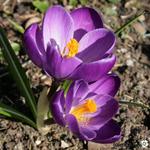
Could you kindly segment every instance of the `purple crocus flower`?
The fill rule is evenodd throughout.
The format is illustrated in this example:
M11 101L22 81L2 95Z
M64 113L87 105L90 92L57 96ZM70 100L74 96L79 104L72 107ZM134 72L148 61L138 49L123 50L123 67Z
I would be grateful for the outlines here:
M112 54L115 43L115 37L114 33L104 27L101 17L94 9L85 7L74 10L70 13L66 11L63 7L59 6L53 6L47 10L43 20L41 29L37 24L33 24L28 28L24 34L24 42L29 56L32 61L38 66L44 69L46 73L55 78L61 80L66 79L71 79L75 80L79 79L83 79L89 82L95 81L104 75L108 73L113 66L116 60L115 56Z
M112 118L117 113L118 109L118 102L113 98L117 91L120 85L120 81L118 77L117 76L113 74L109 74L109 75L104 76L99 80L91 84L89 84L86 82L82 80L77 80L73 82L70 86L68 91L66 95L64 97L64 91L62 90L57 91L53 97L50 104L51 108L51 112L55 121L59 124L63 126L67 126L75 135L81 139L95 142L100 143L111 143L116 141L120 139L121 135L120 127L118 125Z

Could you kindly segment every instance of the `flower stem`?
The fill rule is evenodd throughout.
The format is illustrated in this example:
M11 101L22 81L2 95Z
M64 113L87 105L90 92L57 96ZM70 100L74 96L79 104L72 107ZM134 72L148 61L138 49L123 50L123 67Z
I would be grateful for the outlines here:
M150 107L149 106L144 104L141 102L136 102L124 100L120 100L119 103L122 104L131 105L143 108L150 109Z

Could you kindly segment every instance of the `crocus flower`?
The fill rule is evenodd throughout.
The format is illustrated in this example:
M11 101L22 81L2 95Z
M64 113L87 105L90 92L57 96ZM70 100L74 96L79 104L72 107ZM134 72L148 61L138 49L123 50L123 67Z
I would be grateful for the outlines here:
M45 70L45 72L56 79L62 80L67 78L75 80L79 79L83 79L89 82L95 81L110 71L114 64L116 59L114 55L112 54L115 43L115 37L113 32L103 27L103 23L101 17L94 9L85 7L74 10L70 13L66 11L63 7L59 6L53 6L46 11L41 27L38 26L38 24L33 24L28 28L24 34L24 41L27 52L31 60L38 66Z
M57 92L53 97L51 101L50 107L53 117L56 122L57 123L63 126L67 126L78 138L99 143L111 143L117 141L121 137L120 128L116 122L111 118L117 113L118 109L118 102L113 98L117 91L120 85L120 81L118 77L115 75L111 74L103 77L99 80L91 84L89 84L86 82L82 80L77 80L73 82L70 86L68 91L66 95L64 97L64 91L62 90L57 91Z

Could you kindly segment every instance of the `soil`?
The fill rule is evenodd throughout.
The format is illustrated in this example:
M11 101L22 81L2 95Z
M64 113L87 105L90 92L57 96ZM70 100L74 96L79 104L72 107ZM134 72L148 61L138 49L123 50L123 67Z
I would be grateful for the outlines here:
M117 61L116 65L112 71L119 75L122 81L120 89L116 97L118 100L125 100L137 102L139 101L147 105L150 105L150 35L150 16L149 12L150 8L150 0L145 0L141 1L135 0L121 0L116 3L110 3L111 0L106 1L104 0L96 0L92 1L87 1L86 5L94 8L103 14L103 18L106 26L114 31L137 14L144 10L147 12L140 17L140 18L117 37L116 49ZM51 125L48 134L44 136L34 129L28 126L14 120L9 120L1 116L0 121L0 149L3 150L53 150L63 149L74 150L94 149L101 150L135 150L150 149L150 112L146 109L130 105L128 106L121 103L120 108L116 118L122 129L122 136L121 140L115 143L102 145L100 144L89 143L82 141L75 137L66 129L54 124ZM17 42L22 45L22 34L21 34L13 28L8 19L10 19L20 24L25 28L34 22L40 22L43 15L33 7L31 0L6 0L8 1L0 0L0 22L4 27L11 42ZM28 114L28 109L24 104L24 99L20 94L12 78L7 71L7 65L1 56L0 59L0 100ZM26 71L27 76L31 82L34 93L38 100L39 93L45 85L50 85L51 81L45 74L30 61L24 50L23 45L18 55L19 59ZM50 5L59 4L64 6L68 9L76 8L74 6L70 6L67 0L58 1L50 1ZM80 2L76 7L81 7Z

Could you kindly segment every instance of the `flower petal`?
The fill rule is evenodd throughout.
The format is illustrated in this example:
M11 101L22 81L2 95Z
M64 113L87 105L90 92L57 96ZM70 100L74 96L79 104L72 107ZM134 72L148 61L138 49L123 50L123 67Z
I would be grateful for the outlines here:
M66 117L66 121L68 125L68 128L79 138L83 140L91 140L95 138L96 136L96 132L93 130L89 130L88 128L84 128L80 126L79 125L76 119L73 115L68 114Z
M76 119L73 115L69 114L67 115L66 116L66 121L68 125L68 127L78 138L83 139L82 134L81 136L80 132L77 120Z
M33 24L25 31L24 35L23 39L24 37L24 42L26 49L27 53L32 61L33 61L33 64L34 62L37 66L42 67L42 60L44 57L45 53L42 41L42 36L39 28L37 24Z
M46 11L46 13L43 22L43 34L45 50L47 47L48 42L49 44L50 39L52 39L56 41L56 42L59 46L60 50L63 50L66 45L68 42L73 36L73 20L70 15L63 7L59 6L54 6L50 8Z
M97 111L94 115L94 113L87 116L90 116L90 120L88 124L88 126L89 128L98 129L100 128L115 116L118 111L118 106L119 108L118 102L119 101L117 101L112 97L108 95L99 95L91 99L94 99L96 103L98 111L97 109Z
M51 75L57 79L63 79L65 78L73 72L78 66L79 65L81 64L81 60L76 57L67 58L63 58L60 54L58 50L57 51L56 47L51 45L50 47L49 45L46 53L46 60L45 69L47 73Z
M76 57L73 57L69 58L63 58L60 66L60 74L62 74L62 77L60 78L64 78L71 74L82 62L81 60Z
M56 122L57 123L60 125L65 126L66 123L64 119L64 113L65 115L64 110L64 104L65 102L64 97L64 93L61 89L60 91L56 92L50 101L50 105L51 111L53 118Z
M79 53L77 55L80 59L87 63L89 62L96 61L104 57L105 53L109 51L110 54L113 48L114 48L115 42L115 37L114 33L107 29L103 28L99 29L97 29L87 33L88 34L85 34L79 42Z
M100 95L101 94L107 94L112 96L116 96L115 95L117 92L120 86L120 79L117 75L113 74L107 74L107 75L101 78L95 82L89 85L89 87L91 91L92 92L96 93Z
M70 86L67 93L66 98L66 113L68 113L70 111L71 107L76 105L80 103L80 100L84 99L87 94L88 94L89 90L88 85L85 81L81 80L76 80L78 81L73 82Z
M99 79L104 75L108 73L114 65L116 60L116 59L115 55L110 55L112 56L109 56L98 61L97 61L90 63L84 63L82 64L78 67L77 68L70 76L69 78L74 80L83 79L88 82L90 82L95 81Z
M56 47L55 45L48 45L48 47L46 53L46 62L44 67L47 73L48 74L56 78L59 78L60 76L58 72L60 64L62 60L61 56L60 56L59 52Z
M93 142L102 143L110 143L118 141L121 137L121 130L119 126L116 121L112 120L110 121L102 127L97 131L97 137L93 140L92 140Z
M101 16L93 9L92 8L84 7L85 8L80 8L76 9L71 12L71 15L73 19L75 28L74 31L75 29L74 37L79 41L81 38L85 33L98 28L103 28L103 24Z
M96 132L93 130L91 130L85 127L80 127L80 132L84 138L84 139L89 141L90 140L94 139L96 136Z

